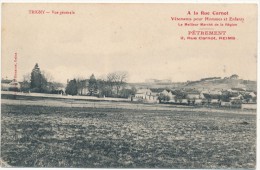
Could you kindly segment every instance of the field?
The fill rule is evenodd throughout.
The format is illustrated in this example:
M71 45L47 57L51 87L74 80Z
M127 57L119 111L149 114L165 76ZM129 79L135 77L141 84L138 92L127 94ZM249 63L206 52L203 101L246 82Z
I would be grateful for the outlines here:
M2 100L1 129L1 159L10 166L21 167L72 167L127 168L255 168L256 162L256 115L255 111L247 111L231 109L229 110L222 110L202 108L181 108L170 106L157 106L130 104L115 102L79 102L52 101Z

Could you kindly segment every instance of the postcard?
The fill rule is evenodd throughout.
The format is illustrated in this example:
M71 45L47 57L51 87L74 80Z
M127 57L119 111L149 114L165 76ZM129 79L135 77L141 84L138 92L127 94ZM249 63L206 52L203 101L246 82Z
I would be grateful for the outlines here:
M258 5L253 3L118 3L2 3L1 60L1 167L68 168L155 168L184 169L256 169L257 97L257 67Z

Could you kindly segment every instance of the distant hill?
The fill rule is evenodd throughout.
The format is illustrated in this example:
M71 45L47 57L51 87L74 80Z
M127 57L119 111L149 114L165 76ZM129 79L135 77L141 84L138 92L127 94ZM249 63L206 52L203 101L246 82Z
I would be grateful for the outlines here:
M205 78L197 81L179 82L173 83L175 82L167 83L129 83L129 86L134 86L139 89L140 88L156 88L175 89L183 89L181 88L187 89L191 89L204 90L202 89L209 90L225 90L233 88L243 88L249 91L257 91L257 82L255 81L239 79L222 79L218 77L217 77L213 79L211 78Z
M212 89L220 90L224 90L234 88L243 88L249 91L257 91L257 83L258 82L254 81L239 79L215 79L213 80L203 80L191 82L187 83L183 88L192 88L198 89L200 90L205 89L214 90Z
M137 89L144 88L150 88L157 89L155 88L159 89L163 88L164 89L177 89L182 87L188 83L184 82L178 82L162 83L150 82L152 83L143 82L145 83L128 83L129 86L133 86L137 88Z

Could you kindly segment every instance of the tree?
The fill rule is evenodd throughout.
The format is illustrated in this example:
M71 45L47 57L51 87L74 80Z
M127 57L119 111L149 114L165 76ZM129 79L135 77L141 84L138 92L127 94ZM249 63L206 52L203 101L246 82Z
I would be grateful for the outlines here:
M65 94L73 95L77 95L78 91L77 83L76 79L72 79L74 80L70 80L67 85L66 88L65 92L67 93Z
M225 102L229 102L231 97L232 97L232 96L231 92L227 91L223 91L221 96L220 97L221 100Z
M128 73L126 72L121 71L119 72L115 72L115 82L116 90L116 94L119 95L119 93L120 89L124 87L126 84L127 79L128 77Z
M106 96L106 97L110 96L111 98L111 91L110 87L107 82L108 81L102 80L98 80L97 83L98 88L99 92L99 97L103 97Z
M79 77L77 80L77 85L78 93L79 95L83 95L83 90L88 86L86 84L87 80L81 80Z
M92 74L89 79L88 84L88 90L90 94L91 97L92 95L97 93L98 88L97 81L94 75L95 74Z
M30 80L31 76L30 73L28 73L23 76L23 81L20 83L21 87L21 91L25 92L29 92L30 88Z
M39 92L41 93L45 91L46 90L47 82L47 81L43 74L42 74L38 65L38 63L36 63L31 73L30 88L33 89L31 90L35 92Z
M119 96L119 97L126 98L131 97L135 95L137 90L135 89L137 88L132 87L131 89L126 89L124 88L120 91Z
M107 82L110 88L111 92L111 97L113 94L114 87L116 89L116 93L117 97L119 95L119 91L126 85L126 82L128 77L128 73L123 71L116 71L118 72L109 73L107 76Z
M249 104L250 99L252 99L252 96L248 94L244 94L243 97L247 104L248 102Z
M30 83L30 79L31 77L30 73L26 73L28 74L23 75L23 82L27 82Z
M63 94L64 93L63 88L64 87L62 83L54 82L48 82L49 92L49 93L54 94Z
M167 95L160 93L160 96L159 94L158 98L160 104L162 101L169 101L170 99L171 98Z
M187 93L181 90L177 90L172 93L175 95L175 98L174 98L177 103L178 100L181 104L182 102L182 100L186 98L187 98Z
M45 78L47 82L53 82L54 80L52 79L54 79L52 75L50 73L43 70L42 72L41 70L41 73Z
M113 91L115 84L116 78L116 74L114 73L109 73L107 76L106 84L108 85L108 89L106 90L109 90L109 96L113 96Z

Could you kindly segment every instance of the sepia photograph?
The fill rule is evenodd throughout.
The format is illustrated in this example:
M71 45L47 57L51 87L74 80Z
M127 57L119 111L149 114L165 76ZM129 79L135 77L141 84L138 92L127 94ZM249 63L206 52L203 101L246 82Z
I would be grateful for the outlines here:
M1 46L1 150L0 167L5 168L134 168L189 169L256 169L257 109L257 69L258 3L220 3L216 4L206 3L195 4L189 3L1 3Z

